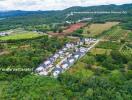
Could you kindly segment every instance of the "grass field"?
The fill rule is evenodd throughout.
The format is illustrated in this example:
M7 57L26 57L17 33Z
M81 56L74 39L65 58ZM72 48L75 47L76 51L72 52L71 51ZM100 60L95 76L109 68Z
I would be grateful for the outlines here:
M83 78L87 78L93 75L94 74L91 70L87 69L86 71L85 64L86 63L84 63L79 60L76 64L73 65L71 69L68 70L68 74L79 77L81 76Z
M89 52L93 54L93 55L100 54L105 54L105 53L109 55L111 51L111 49L107 49L99 48L94 48Z
M118 22L107 22L103 24L100 24L96 23L98 24L93 24L89 25L84 28L84 33L82 34L86 37L93 37L97 36L103 32L118 24L120 23Z
M117 42L106 41L102 41L95 47L99 48L106 49L119 50L119 49L121 46L121 44Z
M118 41L116 40L125 39L129 36L128 35L129 31L127 30L123 30L120 26L116 26L118 27L115 27L110 30L104 34L104 39Z
M28 39L37 37L42 36L40 34L31 32L27 32L25 33L17 34L13 34L8 36L0 37L0 40L15 40L24 39Z

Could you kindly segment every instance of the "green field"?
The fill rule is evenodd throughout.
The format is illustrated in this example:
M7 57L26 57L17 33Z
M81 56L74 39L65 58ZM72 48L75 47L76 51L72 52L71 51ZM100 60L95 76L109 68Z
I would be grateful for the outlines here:
M119 26L115 27L114 27L105 33L104 34L103 38L109 40L117 41L121 39L126 39L127 38L130 31L129 30L125 30L123 29Z
M27 33L16 34L12 34L8 36L6 36L0 37L0 40L14 40L25 39L29 39L41 36L43 36L37 33L29 32L25 32Z
M93 37L97 36L103 32L118 24L120 23L118 22L107 22L103 24L97 24L99 23L95 24L97 23L89 25L84 28L83 36L88 37Z
M121 46L121 44L117 42L106 41L102 41L95 47L99 48L108 49L116 50L120 50L119 49Z

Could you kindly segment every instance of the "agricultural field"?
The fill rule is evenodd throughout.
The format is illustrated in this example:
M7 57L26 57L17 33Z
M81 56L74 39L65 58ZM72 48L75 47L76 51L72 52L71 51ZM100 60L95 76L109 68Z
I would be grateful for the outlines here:
M89 25L84 28L83 36L86 37L95 37L99 35L103 32L107 30L108 30L114 26L118 25L120 23L118 22L107 22L103 24L100 24L96 23L98 24L93 24Z
M121 46L122 45L118 42L106 41L102 41L95 47L97 48L110 49L115 50L119 50L119 49Z
M0 37L0 40L14 40L25 39L29 39L42 36L42 35L39 34L34 32L24 32L26 33L21 33L11 34L7 36Z
M131 36L129 35L132 34L131 31L122 29L120 26L115 26L117 27L114 27L103 34L103 38L106 40L119 41L122 39L126 39Z
M109 53L113 50L112 49L108 49L98 48L92 48L94 49L89 52L92 53L93 55L102 54L106 54L104 53L109 54L111 54Z

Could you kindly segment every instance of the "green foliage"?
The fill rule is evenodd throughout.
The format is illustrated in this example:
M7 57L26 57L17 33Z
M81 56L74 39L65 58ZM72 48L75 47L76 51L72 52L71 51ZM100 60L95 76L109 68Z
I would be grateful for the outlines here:
M20 68L29 68L32 70L28 72L14 72L8 73L10 77L12 74L14 77L18 76L18 77L22 77L26 75L31 73L33 70L35 68L44 60L59 49L66 43L67 39L59 39L55 37L54 37L43 36L33 40L22 40L16 41L18 40L12 40L12 42L9 42L8 40L6 47L4 47L4 51L6 49L9 53L10 54L5 54L1 55L0 60L0 67L3 68L9 68L13 69ZM7 80L10 78L6 77L5 80L7 79ZM16 78L12 79L14 80Z
M118 50L119 49L121 45L117 42L114 42L108 41L106 42L100 42L98 46L96 47L99 48L107 49Z
M57 80L51 78L38 76L26 76L26 77L17 81L14 81L5 92L5 99L13 98L21 100L37 99L49 100L52 99L64 99L66 98L62 92L60 91L62 91L61 87L57 81Z

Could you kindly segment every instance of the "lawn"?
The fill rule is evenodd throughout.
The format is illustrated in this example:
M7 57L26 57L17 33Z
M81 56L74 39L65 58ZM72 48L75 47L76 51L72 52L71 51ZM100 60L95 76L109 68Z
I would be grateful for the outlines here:
M0 37L0 40L15 40L24 39L28 39L37 37L42 36L40 34L31 32L27 32L25 33L17 34L13 34L8 36Z
M92 24L85 27L84 30L83 35L86 37L95 37L102 33L103 32L109 29L118 24L120 23L118 22L107 22L103 24L96 23L98 24Z

